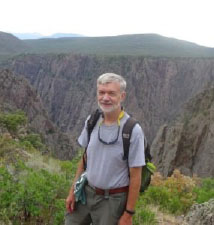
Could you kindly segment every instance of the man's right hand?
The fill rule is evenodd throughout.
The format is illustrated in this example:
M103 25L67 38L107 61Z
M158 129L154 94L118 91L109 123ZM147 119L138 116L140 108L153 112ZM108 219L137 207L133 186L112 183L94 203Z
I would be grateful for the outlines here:
M66 200L66 208L68 212L72 213L74 211L75 207L75 196L73 192L73 190L68 196Z

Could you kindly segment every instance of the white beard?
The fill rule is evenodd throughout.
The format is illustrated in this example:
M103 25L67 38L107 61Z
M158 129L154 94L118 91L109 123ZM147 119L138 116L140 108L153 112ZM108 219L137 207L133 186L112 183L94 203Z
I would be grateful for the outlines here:
M120 103L117 105L113 105L110 107L105 107L107 108L103 107L98 101L98 105L101 110L105 113L109 113L114 111L120 107Z

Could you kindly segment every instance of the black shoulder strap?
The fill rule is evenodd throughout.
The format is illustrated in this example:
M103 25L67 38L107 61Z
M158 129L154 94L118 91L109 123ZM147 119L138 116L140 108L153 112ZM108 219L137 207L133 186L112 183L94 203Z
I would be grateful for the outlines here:
M147 141L145 137L144 138L144 142L145 154L145 158L146 162L151 162L152 158L151 154L150 153L150 146Z
M97 110L93 112L87 122L87 128L88 138L88 142L87 146L88 145L90 140L91 134L99 118L102 113L98 108ZM86 160L87 156L87 148L86 146L83 156L83 160L84 170L86 170L87 165L86 161L88 160Z
M102 112L98 109L92 113L88 121L87 122L87 126L88 138L88 142L89 144L91 134L100 116Z
M135 125L136 124L139 122L134 119L135 118L129 117L125 124L124 125L122 132L122 136L123 142L124 153L123 160L127 160L128 158L129 153L130 141L132 133L132 131ZM152 157L150 153L150 147L145 137L144 136L144 140L145 156L146 162L148 162L152 160Z
M134 119L135 118L129 117L124 125L122 132L122 136L123 142L124 153L123 160L127 160L128 158L129 152L130 142L132 131L135 125L135 124L139 123Z

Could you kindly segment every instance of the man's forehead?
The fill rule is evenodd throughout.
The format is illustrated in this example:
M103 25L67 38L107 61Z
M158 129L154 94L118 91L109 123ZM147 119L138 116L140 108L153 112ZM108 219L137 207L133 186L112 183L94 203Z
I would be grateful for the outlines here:
M101 88L120 88L120 83L115 81L116 82L109 82L102 84L98 84L98 86L96 87Z

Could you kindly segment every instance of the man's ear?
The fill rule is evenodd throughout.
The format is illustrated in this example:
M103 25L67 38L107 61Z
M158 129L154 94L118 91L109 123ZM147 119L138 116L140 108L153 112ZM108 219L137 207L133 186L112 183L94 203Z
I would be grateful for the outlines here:
M126 96L126 92L122 92L121 95L121 102L123 102L125 100Z

